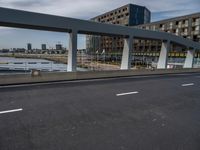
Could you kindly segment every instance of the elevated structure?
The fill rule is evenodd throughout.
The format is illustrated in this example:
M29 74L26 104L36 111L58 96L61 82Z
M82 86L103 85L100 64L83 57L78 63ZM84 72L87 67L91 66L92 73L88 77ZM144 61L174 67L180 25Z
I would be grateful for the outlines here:
M179 37L168 33L138 29L133 28L129 27L98 23L94 22L76 19L43 14L23 11L4 8L0 8L0 26L13 27L31 29L53 31L70 33L69 43L68 62L68 71L72 72L76 72L77 40L77 34L89 34L98 35L119 36L125 38L125 46L124 46L122 62L121 69L130 69L131 58L130 59L134 38L149 39L161 40L163 44L163 48L161 50L161 54L160 59L166 59L166 61L162 61L158 66L163 69L166 68L167 59L165 54L169 52L170 46L166 46L166 42L167 44L176 43L186 47L190 50L194 51L195 50L200 50L200 43L195 42L191 40ZM191 52L191 54L187 56L190 61L194 57Z

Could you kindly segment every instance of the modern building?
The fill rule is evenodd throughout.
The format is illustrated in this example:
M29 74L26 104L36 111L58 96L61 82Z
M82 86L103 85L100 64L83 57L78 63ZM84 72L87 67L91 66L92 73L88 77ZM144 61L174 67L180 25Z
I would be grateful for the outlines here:
M56 50L62 50L62 44L56 44Z
M46 50L47 48L46 49L46 44L42 44L41 47L42 50Z
M137 26L137 28L148 30L159 31L166 32L180 36L184 38L187 38L197 42L200 42L200 13L194 13L196 14L192 14L178 17L164 20L146 24L140 25ZM161 43L157 41L143 40L137 40L135 46L135 51L151 51L155 52L160 50L161 44ZM177 45L173 45L173 50L178 52L184 50Z
M56 50L62 50L62 44L56 44Z
M31 43L27 43L27 50L32 50L32 44Z
M126 5L108 12L98 16L91 19L92 21L110 24L113 24L125 26L134 26L136 25L149 23L151 18L151 12L145 7L132 4L127 4L129 5ZM99 51L101 52L105 50L106 52L117 51L122 51L124 45L124 41L123 38L118 37L96 36L92 35L88 35L86 41L86 48L88 51L92 51L94 52Z

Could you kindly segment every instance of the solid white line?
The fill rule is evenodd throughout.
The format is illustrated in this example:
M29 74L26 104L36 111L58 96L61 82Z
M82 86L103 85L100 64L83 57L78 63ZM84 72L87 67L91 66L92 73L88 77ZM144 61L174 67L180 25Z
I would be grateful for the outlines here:
M0 111L0 114L4 114L9 113L22 111L24 109L21 108L19 109L10 110L4 111Z
M194 85L194 83L191 83L187 84L182 84L183 87L192 86Z
M136 94L140 93L136 91L134 92L130 92L126 93L116 94L116 96L122 96L129 95Z

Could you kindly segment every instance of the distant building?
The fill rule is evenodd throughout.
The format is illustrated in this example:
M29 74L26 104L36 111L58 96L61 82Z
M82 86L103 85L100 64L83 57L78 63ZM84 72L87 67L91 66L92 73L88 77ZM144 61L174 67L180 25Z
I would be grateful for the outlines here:
M46 50L47 48L46 49L46 44L42 44L41 47L42 50Z
M150 22L151 14L151 12L145 7L132 4L129 4L113 10L109 12L103 14L91 19L92 21L110 24L113 24L127 26L133 26L141 24L145 24ZM122 38L118 37L109 37L103 36L103 37L91 35L88 35L86 41L86 46L87 50L92 51L103 51L103 49L106 51L120 51L122 50L124 45L124 41Z
M33 44L29 43L27 45L27 50L32 50L32 45Z
M24 48L13 48L13 52L16 53L25 53L26 51L26 49Z
M56 50L62 50L62 44L56 44Z
M0 53L9 53L10 52L9 49L2 49L1 48Z

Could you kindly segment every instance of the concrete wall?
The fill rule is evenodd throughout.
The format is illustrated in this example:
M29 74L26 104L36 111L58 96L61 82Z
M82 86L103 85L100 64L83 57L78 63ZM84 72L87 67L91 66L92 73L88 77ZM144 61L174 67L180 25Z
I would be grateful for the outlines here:
M154 75L167 74L186 73L191 73L196 72L200 73L200 69L187 69L173 70L167 69L169 70L165 70L159 69L161 70L154 70L156 71L148 70L125 70L113 71L109 71L89 72L79 72L59 73L44 73L39 76L36 76L34 77L29 74L25 75L1 75L0 78L0 86L7 85L18 84L37 83L43 82L62 81L78 80L87 79L94 79L103 78L122 77L129 76L148 75Z

